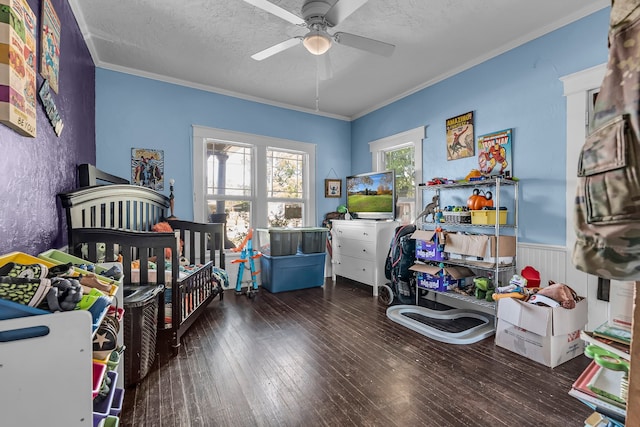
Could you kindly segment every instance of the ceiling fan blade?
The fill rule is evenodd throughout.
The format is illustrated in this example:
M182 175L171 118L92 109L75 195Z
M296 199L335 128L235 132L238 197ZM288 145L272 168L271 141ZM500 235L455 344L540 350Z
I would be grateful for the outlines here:
M395 48L394 45L368 38L347 33L338 32L333 35L335 41L340 44L352 47L370 52L379 55L388 57L391 56Z
M292 13L266 0L243 0L247 3L264 10L270 13L294 24L304 26L305 22L303 19Z
M301 38L296 37L270 47L259 52L250 57L255 60L260 61L278 53L295 46L301 42Z
M338 0L325 15L325 19L330 27L337 25L363 5L369 0Z

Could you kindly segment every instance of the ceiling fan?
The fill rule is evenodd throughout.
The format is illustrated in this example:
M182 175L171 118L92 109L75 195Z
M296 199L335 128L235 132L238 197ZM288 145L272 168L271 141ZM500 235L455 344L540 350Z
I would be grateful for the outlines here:
M395 47L394 45L349 33L337 32L332 35L327 32L327 28L335 27L369 0L339 0L332 5L331 0L305 0L301 10L302 18L266 0L243 0L246 2L294 24L309 29L307 35L294 37L263 50L251 56L255 60L259 61L302 43L309 52L315 55L321 55L328 51L333 42L352 47L383 56L391 56Z

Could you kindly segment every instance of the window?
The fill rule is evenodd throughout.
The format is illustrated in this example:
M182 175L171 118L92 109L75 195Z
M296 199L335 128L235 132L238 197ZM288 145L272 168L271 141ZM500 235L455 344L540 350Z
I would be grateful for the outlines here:
M422 182L422 141L426 136L426 130L424 126L382 139L370 142L370 150L372 154L372 170L377 171L391 169L395 171L396 178L397 218L404 224L413 222L417 216L416 206L422 206L422 192L416 192L417 184Z
M217 220L216 215L226 215L228 239L236 245L240 243L250 228L283 227L288 226L297 227L315 224L315 186L312 182L315 175L315 145L311 144L208 128L194 127L194 220L199 221Z

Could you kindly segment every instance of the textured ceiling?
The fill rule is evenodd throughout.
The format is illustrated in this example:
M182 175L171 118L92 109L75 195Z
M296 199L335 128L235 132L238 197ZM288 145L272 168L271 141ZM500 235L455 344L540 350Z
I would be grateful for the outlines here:
M608 6L611 0L370 0L329 32L343 31L393 44L397 47L391 57L383 57L335 43L327 54L316 58L299 45L261 61L251 59L252 54L293 37L306 34L306 30L240 0L108 0L69 0L96 66L187 85L198 88L340 118L356 118L392 101L443 79L530 40ZM299 16L303 0L272 0L275 4Z

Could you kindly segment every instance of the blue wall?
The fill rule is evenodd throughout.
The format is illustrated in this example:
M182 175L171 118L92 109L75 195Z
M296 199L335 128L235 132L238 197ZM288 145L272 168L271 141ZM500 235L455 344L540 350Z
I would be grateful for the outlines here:
M316 159L316 175L317 212L318 224L323 220L325 212L334 211L339 203L338 199L324 199L324 180L333 168L338 176L345 177L350 171L350 138L351 126L349 122L294 111L213 93L97 68L96 77L96 165L101 169L116 175L130 178L131 148L150 148L164 150L165 162L165 177L175 179L176 216L186 219L193 218L192 153L191 141L193 125L224 129L317 144ZM335 177L332 171L329 177Z
M561 77L606 62L608 21L610 9L606 8L587 17L494 58L358 119L352 123L352 172L363 172L371 169L368 142L420 126L427 126L427 137L423 145L423 167L425 180L435 177L464 178L469 171L477 166L476 157L447 161L445 143L445 119L474 110L475 136L513 127L513 173L521 180L519 204L519 235L523 242L565 245L566 105Z
M318 222L342 200L324 198L323 184L332 167L340 177L370 170L371 159L368 146L371 141L420 126L427 126L427 138L424 143L423 158L425 178L436 176L463 178L476 164L475 157L447 162L445 150L445 119L469 111L475 111L475 136L507 128L514 128L513 174L521 179L520 234L522 241L558 245L565 244L565 214L566 109L560 77L607 61L608 7L585 18L373 112L351 123L312 115L101 69L96 69L96 122L97 166L120 176L130 176L130 151L132 147L161 149L165 151L165 174L176 179L177 216L193 218L191 166L191 125L200 125L314 143L318 145L316 182Z

